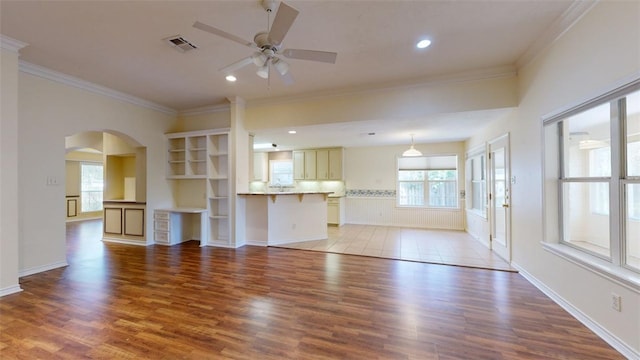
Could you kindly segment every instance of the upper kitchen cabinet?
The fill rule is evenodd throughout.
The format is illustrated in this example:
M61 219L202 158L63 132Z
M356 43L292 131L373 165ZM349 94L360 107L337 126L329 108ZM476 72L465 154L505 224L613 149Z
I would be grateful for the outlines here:
M342 180L342 162L343 153L342 148L331 148L329 149L313 149L293 151L294 179L297 180Z
M343 160L342 162L343 153L341 148L335 148L333 149L320 149L316 150L316 166L317 180L342 180L342 168Z
M264 152L256 152L253 156L253 171L252 180L255 181L267 182L269 174L268 165L269 160L268 159L268 153Z
M316 150L301 150L299 151L293 151L294 180L315 180L317 172L316 171Z

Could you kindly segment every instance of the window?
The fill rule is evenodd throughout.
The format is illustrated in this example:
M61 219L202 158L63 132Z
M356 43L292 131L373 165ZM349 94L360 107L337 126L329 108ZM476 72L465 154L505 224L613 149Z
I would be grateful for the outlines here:
M586 254L600 258L614 265L640 272L640 90L640 80L626 88L603 96L597 101L587 103L558 116L545 120L545 217L547 224L555 224L558 230L546 229L546 241L557 242L570 246Z
M101 211L102 209L103 195L103 164L87 163L81 163L81 212L88 212Z
M468 209L472 210L486 218L486 203L487 199L486 192L486 169L485 156L484 152L472 154L467 156L466 166L467 186L467 199L470 199L467 203Z
M270 172L270 186L291 186L294 184L293 177L293 164L292 160L269 160Z
M406 157L398 159L398 205L409 207L452 208L457 208L458 204L457 193L457 156L440 156Z

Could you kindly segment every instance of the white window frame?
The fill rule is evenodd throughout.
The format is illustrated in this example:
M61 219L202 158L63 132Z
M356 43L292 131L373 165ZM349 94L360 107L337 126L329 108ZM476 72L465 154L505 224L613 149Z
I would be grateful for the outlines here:
M99 162L81 161L80 164L80 169L79 173L80 177L80 213L91 213L96 212L103 211L102 201L104 197L104 164ZM101 166L103 171L103 187L101 192L102 196L99 202L100 206L99 209L86 210L84 205L85 201L85 193L92 192L92 193L97 191L85 191L83 188L83 166Z
M294 184L293 159L276 159L274 160L269 160L269 186L274 187L292 187ZM291 170L290 175L290 181L280 181L274 168L281 164L285 164L285 163L290 165Z
M487 220L488 196L488 189L487 174L488 170L487 155L487 149L486 144L479 148L473 149L466 154L466 166L465 175L467 184L465 197L466 199L466 209ZM479 176L476 176L476 170L477 168L480 172ZM479 189L481 190L480 194L477 194L475 189ZM474 166L477 162L481 162L479 166ZM476 199L479 203L475 203ZM473 186L477 184L479 186Z
M408 169L401 169L400 165L402 157L397 158L396 181L396 189L397 193L396 200L396 206L403 208L415 208L438 209L459 209L459 190L458 181L460 174L458 167L458 154L431 154L419 157L415 157L412 159L435 157L453 157L455 162L455 169L450 169L430 168L426 165L424 168ZM454 197L455 195L454 206L434 206L430 204L430 185L434 183L444 183L455 184ZM420 204L406 204L402 203L401 190L401 183L418 183L422 184L423 190L422 198ZM442 180L429 180L429 171L442 171L455 171L455 179L450 180L446 179ZM423 180L400 180L400 171L420 171L424 172Z
M626 201L624 190L627 184L640 184L640 176L628 177L625 173L626 166L623 160L626 155L626 147L622 145L628 141L624 128L626 123L626 96L640 90L640 78L612 90L598 97L553 115L544 117L542 122L543 146L543 184L544 240L542 244L545 249L572 262L612 280L636 292L640 292L640 269L628 266L626 262L625 252L627 239L624 224ZM611 113L611 177L593 178L564 178L562 128L560 124L564 119L608 102L612 106ZM562 185L568 182L586 182L591 183L604 181L609 184L610 250L611 255L607 260L583 249L570 246L562 240L564 229L562 215Z

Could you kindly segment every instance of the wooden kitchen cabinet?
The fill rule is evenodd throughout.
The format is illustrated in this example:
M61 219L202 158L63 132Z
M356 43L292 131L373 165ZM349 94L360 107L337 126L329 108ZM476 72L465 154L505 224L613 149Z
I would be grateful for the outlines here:
M294 180L342 180L343 176L342 165L343 167L343 153L342 148L331 148L327 149L313 149L293 151Z
M317 176L316 161L316 150L301 150L299 151L293 151L294 180L315 180Z

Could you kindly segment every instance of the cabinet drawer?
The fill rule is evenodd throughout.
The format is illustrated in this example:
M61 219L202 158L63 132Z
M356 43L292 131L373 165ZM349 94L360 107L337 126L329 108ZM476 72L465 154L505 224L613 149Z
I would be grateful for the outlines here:
M155 243L165 244L169 244L169 233L167 232L160 231L156 231L154 235L155 235L154 240L155 238Z
M154 220L154 230L161 231L169 231L169 221L167 220Z
M169 216L170 216L169 212L165 211L155 211L154 214L154 218L158 220L169 220Z

